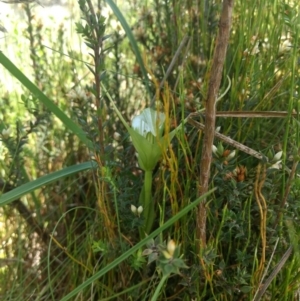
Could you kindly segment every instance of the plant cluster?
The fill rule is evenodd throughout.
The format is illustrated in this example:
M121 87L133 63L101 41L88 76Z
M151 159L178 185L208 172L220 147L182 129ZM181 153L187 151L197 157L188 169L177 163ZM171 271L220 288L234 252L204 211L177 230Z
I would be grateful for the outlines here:
M63 24L57 30L57 39L52 40L52 52L48 52L43 40L49 32L34 16L32 3L24 3L27 27L24 33L27 40L31 69L23 72L6 57L5 51L0 52L0 62L23 86L20 95L4 93L0 98L1 197L0 299L5 300L221 300L297 300L299 287L298 221L299 215L299 80L299 4L294 1L235 1L231 32L220 88L216 93L216 126L212 148L208 192L203 194L201 185L203 150L208 133L204 125L207 120L207 96L212 85L211 70L218 33L222 28L218 24L223 9L220 1L143 1L137 9L135 4L126 3L122 9L111 0L95 3L90 0L78 0L81 19L76 22L76 34L82 38L87 54L68 50ZM196 232L200 212L205 212L205 231L200 235ZM10 103L14 108L19 101L20 114L10 116Z

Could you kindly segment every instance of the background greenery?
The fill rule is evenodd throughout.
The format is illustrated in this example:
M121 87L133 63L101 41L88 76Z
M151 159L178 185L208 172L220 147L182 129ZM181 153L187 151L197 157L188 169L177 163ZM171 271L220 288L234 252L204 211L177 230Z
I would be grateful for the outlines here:
M152 193L156 211L153 240L141 239L138 231L144 219L132 213L130 207L139 205L139 195L143 185L143 173L138 167L134 149L129 136L113 109L108 96L101 87L101 82L129 124L132 117L151 104L155 95L167 117L166 132L174 128L191 113L203 110L209 82L211 63L222 5L222 1L173 1L153 0L128 3L99 2L93 4L94 14L89 1L68 2L69 15L59 23L55 17L48 23L40 13L41 7L34 3L19 4L18 11L24 22L8 19L0 24L8 31L1 33L0 133L1 211L0 224L0 300L299 300L299 256L298 251L299 181L297 164L299 159L299 44L300 8L298 2L273 0L235 1L232 27L220 94L225 91L230 77L230 89L217 105L218 111L266 111L286 111L280 118L262 117L217 117L217 124L221 133L261 153L266 159L261 160L237 150L234 158L226 159L235 146L214 141L219 150L214 156L210 184L215 189L208 197L207 246L198 251L195 230L196 211L193 207L198 201L199 165L203 140L202 131L188 123L182 127L153 173ZM172 255L178 260L180 256L188 267L166 273L165 267L174 264L162 256L171 237L180 248ZM164 86L159 91L159 86L182 41L186 41ZM290 246L294 249L283 266L276 267ZM258 288L266 288L266 294L257 297ZM266 200L266 206L260 209L258 200ZM275 276L269 285L267 280L273 270ZM271 166L281 160L279 170ZM282 158L274 159L275 154L281 151ZM203 114L195 120L201 121L205 118Z

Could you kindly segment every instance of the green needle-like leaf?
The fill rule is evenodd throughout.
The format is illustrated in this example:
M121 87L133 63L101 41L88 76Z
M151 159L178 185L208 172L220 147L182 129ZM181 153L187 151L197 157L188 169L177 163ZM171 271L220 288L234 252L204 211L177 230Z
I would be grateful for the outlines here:
M87 137L83 130L65 114L62 110L57 107L55 103L48 98L42 91L23 74L0 50L0 63L17 79L34 95L58 118L59 118L66 127L68 129L76 135L77 135L82 142L86 144L89 148L93 149L93 144Z
M3 206L14 201L15 200L41 187L58 180L65 177L90 169L95 168L99 165L94 161L87 162L71 166L55 172L50 174L48 174L30 182L20 186L4 194L0 198L0 206Z
M150 98L152 96L151 95L149 87L149 81L142 57L140 53L139 48L132 32L126 20L121 12L114 2L111 0L105 0L107 3L109 5L121 24L130 42L135 54L143 75L147 91L149 95Z

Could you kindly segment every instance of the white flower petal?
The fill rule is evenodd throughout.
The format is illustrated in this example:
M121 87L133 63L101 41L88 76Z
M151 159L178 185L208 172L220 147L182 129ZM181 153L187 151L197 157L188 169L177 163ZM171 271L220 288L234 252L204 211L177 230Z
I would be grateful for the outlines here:
M278 170L282 168L281 161L283 160L280 160L278 161L269 167L269 169L278 169Z
M152 132L153 136L157 136L157 126L160 131L165 121L165 114L153 110L149 108L146 108L141 114L134 117L132 121L132 128L140 134L146 137L147 133Z

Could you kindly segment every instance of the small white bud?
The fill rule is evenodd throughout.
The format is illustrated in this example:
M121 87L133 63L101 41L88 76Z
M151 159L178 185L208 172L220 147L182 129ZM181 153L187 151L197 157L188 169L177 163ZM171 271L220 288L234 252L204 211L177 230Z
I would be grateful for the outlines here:
M162 252L165 258L167 259L171 259L172 257L172 255L165 250L162 251Z
M217 151L218 151L217 147L214 145L213 144L212 149L213 153L216 155L217 155Z
M114 132L113 136L114 140L119 141L121 137L121 134L117 132Z
M236 153L235 149L234 151L233 151L228 155L226 159L229 161L230 160L235 157Z
M293 45L291 43L287 38L285 41L283 41L279 47L279 53L282 54L288 52L292 49Z
M131 206L131 210L134 214L138 211L137 210L136 206L132 205Z
M257 43L256 43L251 52L251 55L254 55L259 53L260 52L259 48L259 44Z
M167 250L171 257L173 257L175 249L176 249L176 245L174 240L172 239L168 242L167 246Z
M276 162L281 159L283 152L284 151L281 151L277 152L273 158L273 160L271 161Z
M141 206L140 205L137 209L137 213L140 215L143 211L143 207Z

